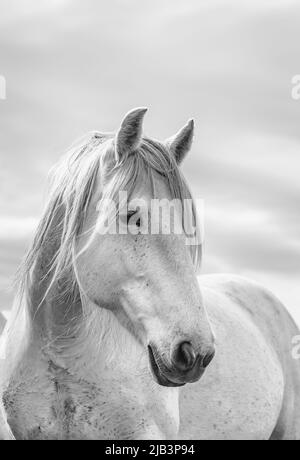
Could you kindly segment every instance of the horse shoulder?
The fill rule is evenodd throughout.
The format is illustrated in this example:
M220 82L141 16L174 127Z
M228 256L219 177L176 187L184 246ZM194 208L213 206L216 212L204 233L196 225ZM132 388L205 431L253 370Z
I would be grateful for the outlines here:
M265 339L275 350L281 361L286 358L286 350L291 351L292 340L295 335L299 334L299 329L294 320L289 313L286 308L272 292L254 281L235 275L205 275L199 279L200 286L211 290L222 295L231 301L239 310L244 312L258 328L262 333Z
M219 276L204 277L199 279L204 301L211 324L216 337L216 355L203 377L198 383L184 387L181 392L181 433L183 437L206 439L268 439L276 426L283 400L284 390L284 378L282 365L270 339L274 333L266 334L267 322L259 316L255 320L256 312L255 303L261 298L262 294L255 284L235 277ZM269 311L266 316L272 316Z
M224 325L228 333L228 338L229 352L234 352L229 346L235 342L233 338L240 334L240 343L245 343L243 352L245 361L247 355L256 349L255 354L250 363L250 367L261 359L267 353L270 357L267 371L274 376L273 381L277 379L279 386L279 395L283 384L283 392L280 412L277 423L272 434L273 439L300 439L300 374L299 361L295 360L292 354L294 337L299 335L299 329L285 307L272 292L253 281L234 275L203 275L199 280L208 309L208 313L216 324L217 336ZM256 327L257 333L251 338L250 330L255 330ZM272 382L270 388L274 390L274 386ZM234 353L230 359L235 359ZM284 382L280 384L281 377Z

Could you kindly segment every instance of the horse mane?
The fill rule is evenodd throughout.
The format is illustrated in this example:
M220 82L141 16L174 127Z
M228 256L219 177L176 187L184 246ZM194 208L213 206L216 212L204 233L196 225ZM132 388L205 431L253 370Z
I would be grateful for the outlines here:
M99 200L109 197L114 199L120 190L127 190L129 198L133 191L142 171L146 171L154 185L153 171L157 172L166 178L173 198L183 200L187 198L191 200L191 194L173 156L167 146L158 141L144 137L139 147L135 153L124 157L111 168L107 167L114 149L113 135L94 132L84 137L69 149L58 164L50 171L50 185L48 202L30 248L19 269L16 284L19 309L26 307L29 313L33 309L32 300L32 292L37 290L37 286L44 286L43 295L39 300L39 307L53 287L59 284L60 289L55 291L57 295L64 297L65 303L72 302L80 297L80 291L74 267L74 250L76 241L82 230L91 201L94 196L100 176L100 171L112 175L112 179L104 197L99 195ZM190 249L196 270L200 264L201 258L201 245L191 245ZM42 279L34 279L33 274L38 263L42 268ZM193 206L193 222L198 222L195 206Z

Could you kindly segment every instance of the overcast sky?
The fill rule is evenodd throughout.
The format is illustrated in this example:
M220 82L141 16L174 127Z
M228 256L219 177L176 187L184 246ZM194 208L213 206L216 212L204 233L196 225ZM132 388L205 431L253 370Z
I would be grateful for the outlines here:
M206 237L203 272L233 272L252 277L274 291L300 320L300 180L300 102L291 98L291 78L300 72L300 2L288 0L230 1L222 0L84 0L0 0L0 74L6 78L7 98L0 105L0 308L8 308L12 295L6 291L9 281L31 236L43 206L46 177L49 169L69 144L91 129L107 131L116 129L124 113L136 106L149 106L149 111L144 122L147 135L163 139L173 134L192 116L196 121L196 137L193 151L182 167L196 198L204 198Z

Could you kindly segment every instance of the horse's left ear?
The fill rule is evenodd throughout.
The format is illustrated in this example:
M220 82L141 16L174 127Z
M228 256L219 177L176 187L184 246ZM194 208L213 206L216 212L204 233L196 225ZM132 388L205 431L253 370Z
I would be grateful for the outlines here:
M194 121L192 118L181 130L172 137L166 141L166 142L174 156L176 160L177 164L182 164L181 163L191 148L193 140L194 134Z

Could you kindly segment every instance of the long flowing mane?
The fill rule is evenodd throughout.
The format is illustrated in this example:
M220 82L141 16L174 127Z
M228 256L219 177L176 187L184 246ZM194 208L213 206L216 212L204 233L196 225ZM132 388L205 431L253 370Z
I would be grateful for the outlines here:
M72 146L62 159L53 169L50 174L50 185L48 202L31 246L19 270L16 286L17 294L13 309L13 313L6 330L7 335L11 334L16 316L22 314L27 318L29 331L30 317L37 307L33 302L33 292L42 286L43 296L39 298L39 308L53 287L59 285L60 289L55 291L55 295L63 296L66 304L81 296L74 268L74 251L76 240L81 233L92 198L95 193L99 193L100 205L103 198L110 198L114 199L120 190L127 190L129 199L143 170L154 184L154 171L163 176L167 181L173 198L181 200L192 199L189 189L169 149L161 142L144 137L135 155L129 155L114 164L113 168L108 167L114 146L113 135L94 132L89 134ZM201 256L201 244L189 246L196 270L200 264ZM110 187L106 187L105 196L101 192L101 186L99 182L100 170L103 178L111 173ZM34 279L33 274L37 263L41 266L43 275L41 279ZM193 221L198 224L197 213L194 204L193 209Z

